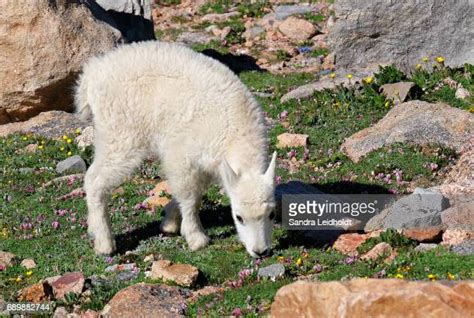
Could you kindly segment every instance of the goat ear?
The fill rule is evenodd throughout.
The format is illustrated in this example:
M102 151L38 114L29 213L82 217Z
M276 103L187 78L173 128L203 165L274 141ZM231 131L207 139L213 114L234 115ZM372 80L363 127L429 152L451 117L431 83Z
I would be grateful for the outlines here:
M234 171L225 158L224 158L219 168L222 179L225 187L231 187L234 185L238 178L237 174Z
M265 173L265 178L270 184L274 184L275 175L276 161L277 156L277 152L275 151L272 156L271 162L270 163Z

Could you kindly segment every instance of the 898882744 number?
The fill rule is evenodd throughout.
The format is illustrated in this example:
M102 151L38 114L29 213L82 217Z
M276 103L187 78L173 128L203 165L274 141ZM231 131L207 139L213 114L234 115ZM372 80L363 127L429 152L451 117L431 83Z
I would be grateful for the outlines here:
M48 303L5 303L2 309L10 313L44 313L51 312L52 306Z

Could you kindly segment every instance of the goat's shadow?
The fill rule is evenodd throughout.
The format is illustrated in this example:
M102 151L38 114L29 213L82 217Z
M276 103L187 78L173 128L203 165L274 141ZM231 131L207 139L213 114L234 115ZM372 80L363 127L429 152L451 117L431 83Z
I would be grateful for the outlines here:
M309 184L297 181L290 181L290 182L278 185L276 189L276 197L279 207L280 205L282 194L319 194L323 193L332 194L388 194L389 190L381 186L349 182L338 182L323 184ZM343 230L288 230L275 247L277 249L285 249L294 246L302 246L308 248L320 248L332 245L339 235L343 233ZM144 226L127 233L119 234L116 236L117 248L117 253L121 254L134 249L139 245L140 241L146 240L154 236L160 235L159 226L161 221L156 221L148 223ZM217 227L233 225L230 206L214 204L204 200L203 206L200 212L200 216L203 227L207 230ZM225 238L235 234L235 230L232 226L232 230L227 230L210 236L212 240ZM281 225L281 218L279 215L274 223Z
M256 62L256 59L248 55L234 55L230 53L223 54L213 49L204 49L201 53L218 61L225 65L235 73L238 75L242 72L247 71L252 71L265 72L265 70L259 67Z

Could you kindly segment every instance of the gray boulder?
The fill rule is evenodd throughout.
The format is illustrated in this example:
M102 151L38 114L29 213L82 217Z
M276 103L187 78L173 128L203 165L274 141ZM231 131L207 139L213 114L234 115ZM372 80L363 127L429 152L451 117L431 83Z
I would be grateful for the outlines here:
M276 6L274 9L275 16L277 20L285 20L287 17L298 14L304 14L312 12L318 11L319 7L320 6L312 5L279 5L281 6Z
M442 222L441 216L441 212L449 207L449 200L440 193L435 191L417 188L414 193L398 200L391 206L369 220L364 229L367 232L383 229L400 229L427 228L435 226L441 226Z
M328 43L335 54L338 67L347 67L353 65L361 66L372 63L394 63L405 70L412 69L415 64L420 63L420 59L425 56L432 57L441 56L445 57L445 63L449 66L458 66L467 63L474 63L474 12L474 6L472 0L434 0L412 1L372 0L338 0L335 4L335 9L337 20L331 30Z
M86 164L80 156L76 155L71 157L70 157L58 163L56 168L56 172L60 174L67 173L81 173L86 171Z

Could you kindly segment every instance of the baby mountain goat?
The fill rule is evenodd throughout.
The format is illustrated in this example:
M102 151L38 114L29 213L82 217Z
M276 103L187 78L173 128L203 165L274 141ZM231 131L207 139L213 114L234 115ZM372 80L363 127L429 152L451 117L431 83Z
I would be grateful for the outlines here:
M145 158L152 156L158 157L171 189L173 200L165 209L166 215L160 226L163 232L176 233L180 229L191 250L196 250L207 245L209 241L203 230L198 213L202 196L212 182L220 183L230 198L233 218L240 238L249 254L257 258L269 253L271 246L272 221L275 204L274 193L274 177L276 153L267 166L267 140L263 114L258 104L247 89L227 67L212 59L181 46L157 42L142 42L121 47L102 56L93 58L85 65L77 87L75 99L77 111L84 117L93 116L95 131L95 158L86 175L84 185L87 196L89 234L94 238L95 252L103 254L110 254L116 249L106 208L110 191L117 186L140 165Z

